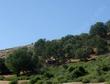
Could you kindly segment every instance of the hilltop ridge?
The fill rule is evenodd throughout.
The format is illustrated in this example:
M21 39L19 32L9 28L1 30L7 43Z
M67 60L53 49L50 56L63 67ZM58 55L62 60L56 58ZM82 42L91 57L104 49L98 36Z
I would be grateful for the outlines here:
M8 57L6 56L15 50L19 48L26 47L30 48L33 47L33 44L27 44L29 45L20 46L11 48L1 49L0 52L0 58L3 58Z

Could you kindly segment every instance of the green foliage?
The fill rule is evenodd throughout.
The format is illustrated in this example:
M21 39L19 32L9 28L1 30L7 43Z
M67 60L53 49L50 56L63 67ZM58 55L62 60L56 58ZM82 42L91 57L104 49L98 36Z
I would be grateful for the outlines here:
M44 39L39 39L36 43L35 41L34 48L35 55L39 57L40 59L40 63L41 61L43 65L47 64L56 65L63 64L69 62L71 59L78 58L82 60L87 60L91 54L103 54L108 52L108 48L107 39L108 34L107 32L109 27L109 23L108 21L105 25L103 22L97 22L96 24L92 25L90 30L89 34L87 33L83 33L79 35L68 35L64 37L63 37L60 39L51 40L51 41Z
M76 58L77 57L82 61L86 61L90 54L89 55L89 50L88 50L85 48L80 48L78 49L77 49L75 53L76 54Z
M72 66L71 65L68 69L69 72L72 72L75 68Z
M62 65L54 67L46 67L48 68L44 70L46 71L42 74L40 74L40 77L38 74L35 78L33 77L32 76L31 80L34 81L34 83L38 84L40 81L40 83L44 83L45 80L45 83L49 83L47 82L54 84L56 84L68 82L82 82L86 83L93 82L93 83L102 82L109 81L110 77L110 57L108 56L100 56L95 59L97 60L93 60L88 62L82 62L76 63L66 64L68 65L65 65L69 67L67 68L68 67L64 68L64 65Z
M34 48L35 54L38 56L45 56L45 52L46 44L46 40L44 39L39 39L36 43L35 41Z
M5 63L5 59L1 58L0 59L0 74L5 74L10 73L9 69L6 67Z
M1 74L0 79L0 80L4 80L4 78Z
M81 76L83 76L88 73L86 71L83 67L79 66L81 67L76 67L71 73L71 78L74 78L72 79L77 78Z
M18 84L18 80L17 79L15 79L13 80L8 84Z
M12 75L12 76L5 77L4 80L9 81L17 80L18 79L16 75Z
M85 44L87 44L85 45L93 49L96 54L102 54L107 52L108 50L107 45L107 41L103 39L98 36L93 36L91 39L87 40Z
M87 76L88 77L84 77L82 81L84 83L89 83L91 79Z
M110 80L106 82L106 84L110 84Z
M110 31L110 20L106 22L107 30L108 34Z
M68 60L70 58L75 58L75 54L73 46L74 45L70 43L69 45L69 43L65 45L63 49L65 54L65 58L66 56Z
M63 83L67 82L67 78L63 76L58 76L57 79L59 83Z
M31 76L31 79L30 77L24 76L17 77L17 79L22 80L29 80L29 77L30 79L30 84L57 84L67 82L80 81L85 83L92 82L102 82L109 81L110 77L110 57L108 56L100 56L96 58L93 59L95 60L90 60L89 58L94 55L99 55L104 54L109 52L108 49L109 46L107 42L109 38L110 28L110 21L109 21L105 24L102 22L97 22L96 24L92 25L89 33L83 33L79 35L68 35L59 39L52 40L40 39L34 44L33 48L20 48L12 52L6 59L1 59L0 57L0 74L4 74L4 73L8 72L7 66L8 67L10 71L18 75L20 75L20 71L21 72L24 74L36 74L32 72L37 72L36 76ZM6 80L13 80L12 83L13 84L17 83L15 82L17 81L12 79L16 79L16 77L14 78L10 78ZM70 60L74 60L76 59L81 60L77 63L71 63L72 61ZM0 79L3 80L2 76Z
M45 82L44 81L46 80L39 80L34 84L44 84Z
M44 77L49 79L50 78L54 77L54 75L53 74L49 72L45 72L44 75Z
M22 76L18 77L18 80L29 80L30 79L29 76Z
M68 65L64 64L63 67L66 71L67 67L68 69Z
M90 33L90 35L97 35L101 37L106 37L107 32L107 28L104 23L100 22L95 23L97 24L91 26Z
M36 76L32 77L29 83L30 84L34 84L43 78L40 77L42 76Z
M22 71L23 72L31 71L34 71L35 65L36 65L38 64L34 64L34 61L31 54L28 52L27 48L21 48L17 50L16 50L11 54L7 57L5 63L6 65L10 70L18 75L20 75L18 74Z

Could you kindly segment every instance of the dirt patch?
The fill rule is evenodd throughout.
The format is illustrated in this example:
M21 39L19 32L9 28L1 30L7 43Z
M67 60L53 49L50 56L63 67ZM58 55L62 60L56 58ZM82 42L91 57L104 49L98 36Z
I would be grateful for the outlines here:
M0 84L9 84L9 81L0 81Z
M17 84L28 84L29 80L21 80L17 82L19 83ZM0 81L0 84L9 84L10 81Z
M17 84L28 84L29 80L21 80L17 82L19 83Z

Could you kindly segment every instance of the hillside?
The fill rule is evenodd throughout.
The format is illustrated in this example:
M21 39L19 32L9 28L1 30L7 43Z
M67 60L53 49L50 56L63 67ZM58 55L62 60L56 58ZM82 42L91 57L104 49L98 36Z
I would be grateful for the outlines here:
M45 84L56 84L70 82L82 82L86 83L91 82L109 82L110 76L110 41L110 34L109 36L110 30L110 20L109 23L97 22L93 25L91 27L89 33L83 33L79 35L68 35L63 37L59 39L50 40L44 39L40 39L33 43L28 45L11 48L3 50L0 51L0 75L10 74L8 75L14 74L16 75L14 79L19 80L25 79L30 80L30 84L44 84L44 81L46 82ZM8 80L4 76L0 76L1 80Z
M7 56L15 50L16 50L23 47L32 48L33 46L33 44L28 44L30 45L21 46L12 48L8 48L6 49L0 50L0 58L6 58L6 56Z

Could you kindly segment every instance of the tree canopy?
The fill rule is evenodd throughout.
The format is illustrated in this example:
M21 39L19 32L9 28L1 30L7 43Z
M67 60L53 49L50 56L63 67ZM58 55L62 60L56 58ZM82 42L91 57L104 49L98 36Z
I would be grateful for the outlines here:
M107 26L102 22L97 22L96 24L92 25L90 31L90 35L97 35L101 37L106 37L107 31Z
M37 64L33 64L35 63L33 59L32 53L28 52L28 49L26 48L21 48L14 51L14 52L7 57L5 63L6 65L10 70L18 75L19 75L21 71L24 72L30 71L34 71L35 67Z

